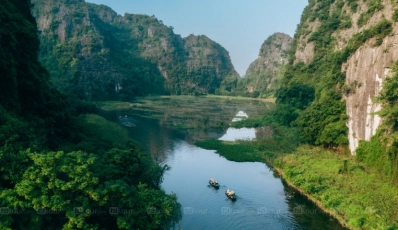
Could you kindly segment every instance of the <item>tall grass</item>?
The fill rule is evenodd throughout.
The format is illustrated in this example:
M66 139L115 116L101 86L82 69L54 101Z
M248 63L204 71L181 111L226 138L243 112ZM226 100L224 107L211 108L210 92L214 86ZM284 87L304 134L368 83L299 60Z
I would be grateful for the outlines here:
M388 179L381 177L379 173L375 170L358 161L353 157L343 155L339 155L334 152L307 146L302 146L296 150L295 154L288 154L274 163L283 171L284 178L296 186L302 189L313 198L321 203L323 207L343 218L352 229L398 229L398 187L392 185Z
M125 146L130 141L127 129L126 129L115 123L108 121L104 118L98 115L93 114L89 114L84 116L85 120L86 120L88 125L86 129L92 135L98 136L100 140L107 142L112 143L116 146Z

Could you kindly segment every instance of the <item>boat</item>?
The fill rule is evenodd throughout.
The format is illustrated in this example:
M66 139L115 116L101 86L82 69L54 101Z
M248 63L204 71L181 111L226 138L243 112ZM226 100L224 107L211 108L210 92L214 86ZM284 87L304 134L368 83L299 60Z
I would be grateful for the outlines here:
M214 181L210 180L209 179L209 184L215 188L218 189L219 187L219 183L218 182L213 180Z
M234 201L236 200L236 196L234 191L229 190L228 189L225 193L227 197ZM228 192L228 191L230 191L229 195Z

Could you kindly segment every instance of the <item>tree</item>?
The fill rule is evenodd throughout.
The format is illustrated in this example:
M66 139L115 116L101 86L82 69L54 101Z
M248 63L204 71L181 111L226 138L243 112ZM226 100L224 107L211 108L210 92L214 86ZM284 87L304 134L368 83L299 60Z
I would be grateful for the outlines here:
M175 195L167 195L159 187L164 168L160 167L151 161L147 155L135 154L130 151L113 149L102 156L98 156L80 151L66 153L62 152L36 153L25 152L34 163L25 172L21 181L15 185L15 189L6 189L1 192L2 203L3 207L7 207L11 210L24 210L29 213L21 218L7 218L8 227L13 229L30 226L34 229L104 229L151 229L168 228L180 219L180 208ZM42 215L49 213L56 213L56 215Z

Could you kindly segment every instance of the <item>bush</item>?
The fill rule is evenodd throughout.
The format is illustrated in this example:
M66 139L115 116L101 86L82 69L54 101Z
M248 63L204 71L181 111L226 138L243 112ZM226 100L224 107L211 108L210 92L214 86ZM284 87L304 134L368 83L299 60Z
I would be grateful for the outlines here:
M395 22L398 22L398 9L396 9L398 8L394 9L393 13L392 18Z

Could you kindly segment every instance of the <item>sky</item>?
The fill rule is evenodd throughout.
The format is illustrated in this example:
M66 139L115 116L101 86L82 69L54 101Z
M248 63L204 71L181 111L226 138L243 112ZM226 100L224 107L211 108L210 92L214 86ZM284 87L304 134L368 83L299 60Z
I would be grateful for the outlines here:
M158 20L162 20L165 25L174 27L174 33L185 37L191 34L198 35L205 35L222 46L228 51L236 71L243 76L249 66L258 56L262 43L275 32L281 32L289 35L293 37L303 11L309 0L86 0L86 2L107 5L119 14L124 15L125 13L138 14L154 15Z

